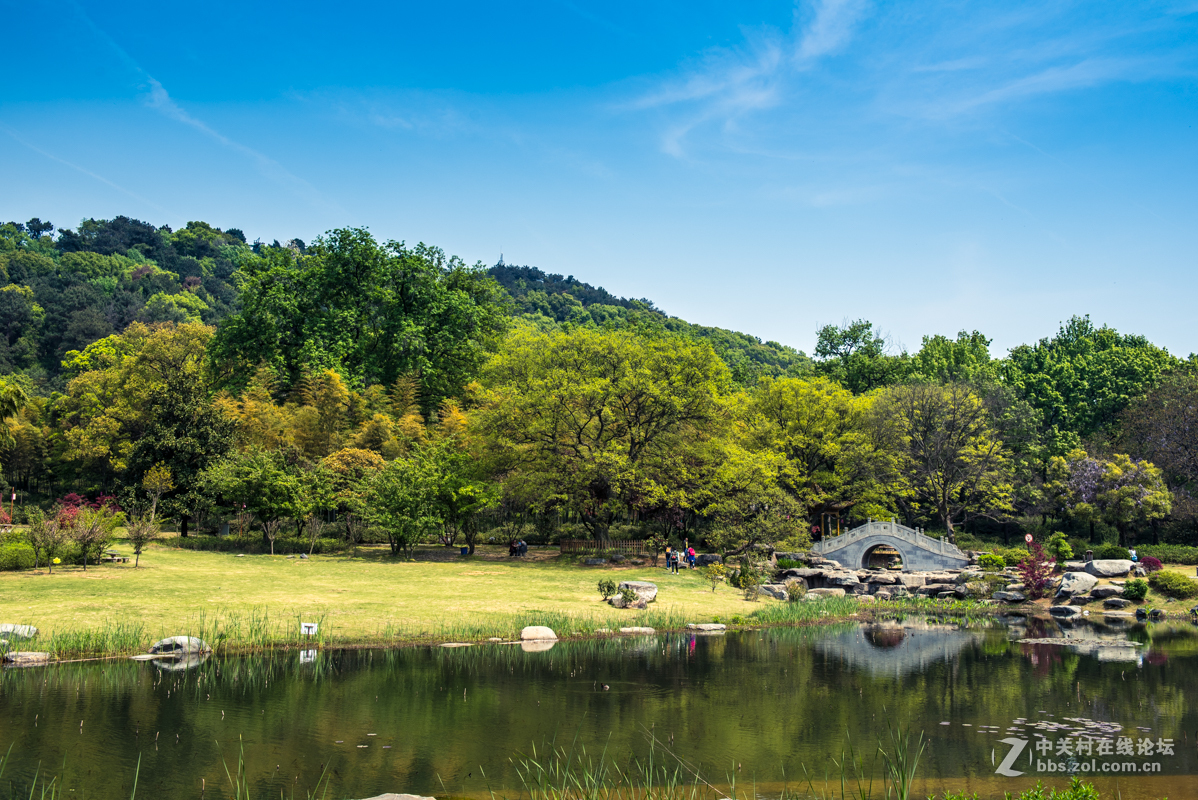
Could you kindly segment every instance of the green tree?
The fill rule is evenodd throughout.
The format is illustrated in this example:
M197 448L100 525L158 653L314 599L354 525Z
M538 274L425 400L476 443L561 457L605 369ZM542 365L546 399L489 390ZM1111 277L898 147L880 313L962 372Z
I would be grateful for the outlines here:
M728 370L707 345L672 337L651 338L634 332L578 329L543 334L523 329L509 336L501 352L488 364L474 422L478 435L490 445L492 463L509 497L535 508L567 507L578 513L596 539L606 539L615 515L663 507L693 508L718 453L708 445L725 427L724 398L729 387Z
M285 465L278 454L257 450L235 452L207 468L200 476L200 484L205 491L224 500L226 504L238 509L244 509L256 516L263 527L263 543L270 545L273 554L273 544L283 518L301 514L301 484L298 476Z
M914 384L889 388L879 397L876 410L880 424L889 430L899 444L900 451L895 488L896 500L909 519L926 512L940 521L951 535L956 524L976 516L994 517L1010 510L1012 489L1010 455L994 431L985 405L973 390L961 384Z
M71 536L79 546L84 559L84 570L87 570L89 556L93 563L97 563L104 550L111 544L116 528L120 526L124 518L123 514L105 505L99 507L81 506L75 515Z
M824 514L854 508L859 516L882 517L894 512L886 487L897 455L878 434L869 412L876 400L867 396L855 396L827 378L803 379L763 379L750 395L742 413L746 427L746 445L751 449L771 451L783 457L778 478L810 523L817 523Z
M992 381L997 377L997 364L991 359L989 351L990 340L976 330L970 333L960 331L955 340L942 335L923 336L921 349L912 357L910 367L912 379L932 381L940 383L962 383L973 384Z
M877 332L870 321L857 320L842 326L824 325L817 333L817 343L814 353L817 373L830 378L856 395L903 380L909 368L909 358L906 353L896 356L888 355L886 339Z
M426 412L436 408L444 397L458 395L479 369L507 321L500 287L477 265L473 267L423 244L410 248L400 242L377 243L365 229L337 229L318 239L304 254L277 248L241 268L241 311L222 322L212 349L212 361L223 386L244 386L264 362L282 378L280 389L287 392L306 371L338 370L352 386L391 385L400 375L419 375Z
M1048 455L1063 455L1080 444L1082 439L1109 428L1132 400L1151 389L1166 371L1180 363L1165 350L1153 345L1141 336L1120 334L1110 327L1096 328L1087 317L1074 317L1062 326L1055 337L1042 339L1036 345L1020 345L1012 350L1002 366L1003 379L1042 414L1043 436Z
M367 485L364 501L365 512L368 518L386 531L393 555L404 553L410 557L414 547L426 535L434 533L444 525L443 507L439 501L443 480L439 460L430 448L420 447L407 456L396 458L376 473Z

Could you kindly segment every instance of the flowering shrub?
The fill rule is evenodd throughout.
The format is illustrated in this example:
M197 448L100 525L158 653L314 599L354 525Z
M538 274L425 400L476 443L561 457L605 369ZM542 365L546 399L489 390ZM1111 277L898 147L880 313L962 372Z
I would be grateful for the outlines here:
M1037 542L1033 542L1029 544L1028 552L1016 567L1024 585L1024 593L1030 599L1039 599L1047 593L1056 561L1046 554L1042 546Z

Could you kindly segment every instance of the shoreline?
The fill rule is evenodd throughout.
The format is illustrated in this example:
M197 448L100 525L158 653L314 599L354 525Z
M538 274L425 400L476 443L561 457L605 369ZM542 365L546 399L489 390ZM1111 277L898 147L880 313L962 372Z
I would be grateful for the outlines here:
M223 632L230 627L240 628L243 620L236 614L182 626L176 634L152 635L141 625L119 629L119 636L98 638L93 631L53 630L25 641L11 640L7 652L45 652L51 655L48 661L22 666L5 664L5 669L122 659L146 654L150 644L168 635L195 636L212 648L212 655L237 656L294 651L382 650L428 647L520 644L519 630L527 625L546 624L559 637L545 642L593 641L643 635L686 633L688 624L717 622L727 626L724 631L704 632L699 635L720 635L726 632L780 628L822 627L853 622L866 623L883 621L896 615L923 615L954 620L994 619L1006 615L1012 610L969 601L918 600L892 601L877 605L858 602L855 598L819 598L812 600L763 608L736 619L693 619L668 608L627 617L572 614L568 612L543 612L536 614L512 614L511 618L475 626L455 626L435 631L381 630L378 635L342 635L323 631L313 640L299 640L293 635L270 635L282 631L259 628L251 638L232 638ZM622 633L621 628L651 628L654 633L638 632ZM259 620L269 620L268 610L263 608Z

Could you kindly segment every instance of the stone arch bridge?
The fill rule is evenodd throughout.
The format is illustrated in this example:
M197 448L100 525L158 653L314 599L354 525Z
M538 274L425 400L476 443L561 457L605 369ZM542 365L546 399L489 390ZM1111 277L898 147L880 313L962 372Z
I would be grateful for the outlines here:
M970 559L966 554L954 545L943 540L929 537L916 530L891 521L871 521L839 536L826 538L812 546L812 552L830 560L835 560L848 569L861 569L867 567L869 553L879 546L888 546L898 551L902 559L904 571L931 571L968 567Z

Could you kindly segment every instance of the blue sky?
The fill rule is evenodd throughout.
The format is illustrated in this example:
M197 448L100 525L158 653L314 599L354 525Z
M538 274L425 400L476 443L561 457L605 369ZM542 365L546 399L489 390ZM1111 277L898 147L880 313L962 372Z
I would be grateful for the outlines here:
M40 217L71 228L82 218L126 215L176 227L196 218L266 239L311 238L332 227L364 224L380 237L434 243L468 260L534 265L654 302L689 321L741 330L811 351L818 326L864 316L912 350L924 335L976 328L993 338L993 352L1049 335L1073 313L1147 336L1183 356L1198 348L1198 9L1198 3L820 2L544 3L69 3L0 1L8 33L0 58L6 85L0 99L0 220Z

